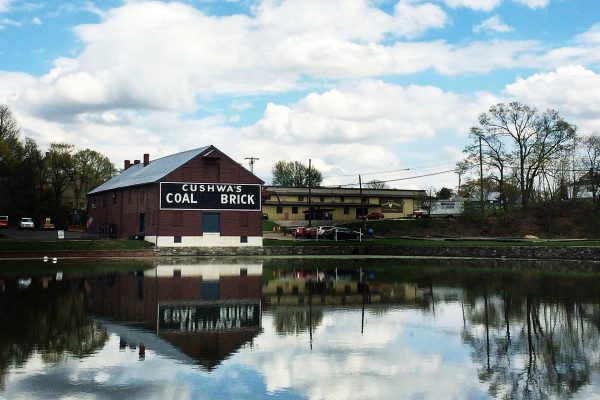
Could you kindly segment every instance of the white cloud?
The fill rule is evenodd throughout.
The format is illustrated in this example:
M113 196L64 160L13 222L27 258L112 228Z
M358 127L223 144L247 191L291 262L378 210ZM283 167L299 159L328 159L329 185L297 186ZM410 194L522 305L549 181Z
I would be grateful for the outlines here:
M518 3L522 4L532 9L540 8L544 8L545 7L549 4L550 0L512 0Z
M261 149L253 150L260 153L268 166L279 160L285 159L306 161L312 155L314 164L327 176L343 175L360 171L380 171L397 169L406 165L406 160L401 157L400 152L409 143L422 143L439 140L444 136L455 135L460 138L476 121L477 115L496 101L485 95L463 96L434 87L413 85L404 87L379 81L367 80L353 86L329 90L322 93L311 93L294 104L289 105L269 104L262 118L255 124L243 130L247 143L258 142ZM342 184L347 182L328 180L326 184ZM265 148L263 143L273 143Z
M473 28L474 33L478 33L481 31L506 32L508 32L513 30L511 27L501 21L499 15L494 15Z
M488 12L492 10L501 4L503 0L443 0L449 7L454 8L463 7L472 9L476 11L481 11ZM549 4L550 0L512 0L515 2L526 6L532 9L541 8L545 7Z
M358 141L362 143L381 143L384 139L387 145L401 144L421 138L434 136L437 130L450 128L458 130L465 128L465 121L471 119L467 116L479 105L450 92L444 92L437 87L412 85L406 88L380 81L363 81L355 87L349 87L345 89L333 89L321 94L312 93L292 106L269 104L263 117L253 128L258 136L267 137L282 143L294 143L300 140L328 143L348 143Z
M5 12L9 10L10 2L11 4L12 0L0 0L0 12Z
M34 17L31 22L35 25L40 25L42 24L42 20L38 17Z
M559 68L552 72L535 74L525 79L520 78L514 83L506 86L506 91L515 98L524 103L536 106L541 109L550 108L557 110L567 121L575 123L582 133L586 133L600 130L600 111L597 106L600 102L600 75L584 67L575 65Z
M464 7L479 11L490 11L496 7L500 4L502 0L444 0L447 5L452 8Z
M596 23L587 31L581 34L576 37L576 41L580 43L587 44L600 44L600 23Z
M7 27L17 27L21 26L21 23L17 21L13 20L9 18L3 18L1 19L0 20L0 30L4 30Z

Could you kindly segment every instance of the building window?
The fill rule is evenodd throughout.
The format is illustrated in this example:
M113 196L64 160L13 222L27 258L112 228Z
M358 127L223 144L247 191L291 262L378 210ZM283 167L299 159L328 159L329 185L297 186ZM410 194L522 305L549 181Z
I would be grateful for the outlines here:
M112 197L113 201L113 205L117 204L116 203L117 197L117 193L115 192L113 192Z
M299 202L303 202L304 200L304 196L298 196L298 200Z
M350 210L349 207L344 207L344 214L346 215L350 214Z
M175 269L173 272L173 276L176 277L181 277L181 269Z
M174 243L182 243L182 237L180 236L174 236Z
M325 202L325 197L324 196L320 196L320 202Z
M203 217L202 226L204 233L220 233L220 213L203 213Z
M343 203L345 202L345 197L344 196L340 196L340 202Z
M283 207L281 206L277 206L276 209L276 213L278 214L282 214L283 212Z
M292 207L292 214L298 214L298 208L299 207L296 206Z
M248 243L248 237L246 236L241 236L240 239L240 243Z
M248 269L246 268L241 268L240 271L240 276L247 276L248 274Z

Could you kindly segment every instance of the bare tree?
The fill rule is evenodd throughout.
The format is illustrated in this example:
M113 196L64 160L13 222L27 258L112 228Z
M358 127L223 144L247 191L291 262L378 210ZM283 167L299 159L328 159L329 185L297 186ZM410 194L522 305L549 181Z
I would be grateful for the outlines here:
M576 128L567 122L554 110L547 110L541 113L534 107L515 102L507 104L501 103L490 107L489 111L480 115L479 120L479 127L473 128L482 138L490 138L490 149L495 148L499 151L504 147L511 163L521 191L521 203L523 208L527 208L532 197L536 181L542 172L545 165L557 154L573 146L576 135Z
M383 181L374 179L365 183L364 184L364 188L371 189L387 189L388 187L388 185Z
M585 154L581 161L583 165L588 171L584 176L579 179L578 186L583 186L591 192L594 205L596 210L600 209L600 134L596 132L582 139L581 145L582 149Z

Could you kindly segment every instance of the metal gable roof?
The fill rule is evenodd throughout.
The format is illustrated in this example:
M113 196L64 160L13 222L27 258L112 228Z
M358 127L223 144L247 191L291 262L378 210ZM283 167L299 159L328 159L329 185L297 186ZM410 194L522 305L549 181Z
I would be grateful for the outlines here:
M207 146L179 153L178 153L154 160L144 167L143 163L131 165L128 169L123 171L108 181L89 192L88 194L93 194L120 188L145 184L156 182L195 157L201 154L212 146Z

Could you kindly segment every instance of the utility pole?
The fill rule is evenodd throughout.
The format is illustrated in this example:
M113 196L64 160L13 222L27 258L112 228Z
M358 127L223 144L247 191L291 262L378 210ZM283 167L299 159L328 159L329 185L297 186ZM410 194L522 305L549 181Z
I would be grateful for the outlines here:
M308 226L311 227L312 225L313 212L312 208L312 204L311 185L312 187L311 180L311 159L309 159L308 172L308 197L309 215L309 219Z
M253 166L255 162L259 160L259 158L253 157L247 157L244 159L249 160L250 170L252 174L253 172Z
M484 213L484 209L483 178L483 172L482 151L482 140L480 135L479 137L479 148L480 170L480 195L481 217L482 222L483 224Z
M361 211L361 216L363 224L363 229L366 229L366 219L364 207L364 201L363 197L362 184L361 175L359 175L359 191L360 195Z

